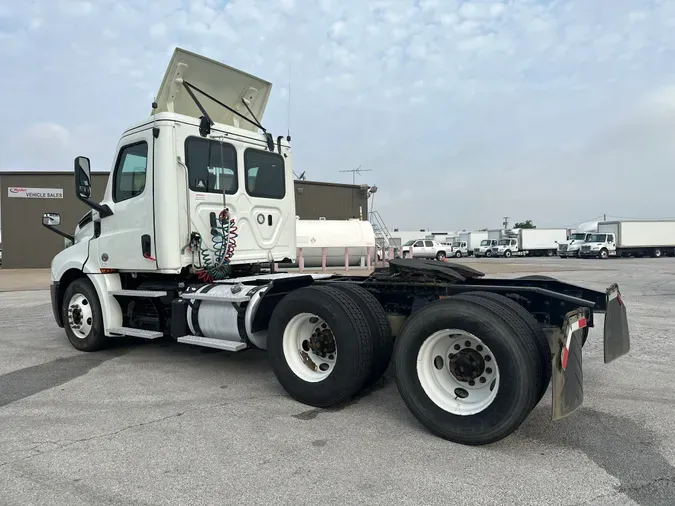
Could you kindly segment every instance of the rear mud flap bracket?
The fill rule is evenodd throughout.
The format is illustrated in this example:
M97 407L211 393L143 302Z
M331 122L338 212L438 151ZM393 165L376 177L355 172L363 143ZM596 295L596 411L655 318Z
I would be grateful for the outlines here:
M566 314L558 341L557 350L553 353L552 374L552 420L559 420L573 413L583 402L582 336L583 330L587 325L586 311L582 308Z

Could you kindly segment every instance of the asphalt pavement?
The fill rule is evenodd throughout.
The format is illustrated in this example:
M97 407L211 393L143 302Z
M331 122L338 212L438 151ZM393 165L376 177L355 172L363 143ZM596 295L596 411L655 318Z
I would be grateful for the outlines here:
M245 505L252 504L485 505L674 505L675 493L675 349L672 344L675 319L675 258L592 260L526 259L490 260L498 274L550 273L561 279L599 289L618 281L627 305L632 342L631 353L606 366L602 358L602 317L598 317L584 352L584 406L563 421L551 422L549 393L515 434L491 446L469 447L446 442L428 433L405 408L389 371L381 383L341 410L316 410L293 401L278 385L262 351L229 353L166 342L121 343L100 353L81 353L72 348L52 317L47 290L0 292L0 505L139 505L190 504Z

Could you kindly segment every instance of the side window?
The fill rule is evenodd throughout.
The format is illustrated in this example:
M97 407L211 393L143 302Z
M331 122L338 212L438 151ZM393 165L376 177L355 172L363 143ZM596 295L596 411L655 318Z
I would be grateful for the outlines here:
M434 245L432 241L425 241L425 246L428 247L433 247Z
M274 199L283 199L286 193L285 180L285 170L284 161L282 157L276 153L257 150L249 147L244 153L245 175L245 183L246 191L250 196L254 197Z
M189 187L191 191L206 193L216 193L235 194L238 189L237 164L236 148L231 144L199 137L188 137L185 142L185 163L188 168Z
M423 241L417 241L416 243L415 241L414 247L423 247L424 245Z
M614 242L614 238L613 234L609 234L607 237L607 242L611 243Z
M130 199L143 193L146 183L148 144L143 141L126 146L121 149L116 163L114 176L113 197L113 202L121 202Z

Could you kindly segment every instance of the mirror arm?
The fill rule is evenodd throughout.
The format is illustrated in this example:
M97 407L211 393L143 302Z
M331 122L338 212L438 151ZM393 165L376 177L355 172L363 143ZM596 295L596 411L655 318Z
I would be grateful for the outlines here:
M54 226L47 225L43 223L42 225L49 230L65 238L71 240L69 241L74 242L74 236L68 234L53 227Z
M77 198L90 207L99 212L100 218L104 218L110 216L114 214L110 208L107 204L101 205L85 197L83 197L77 192Z

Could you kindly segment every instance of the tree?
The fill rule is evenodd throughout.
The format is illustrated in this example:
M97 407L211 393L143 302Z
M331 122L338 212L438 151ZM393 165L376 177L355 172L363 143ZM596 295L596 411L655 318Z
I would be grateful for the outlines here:
M536 228L536 225L531 221L533 220L527 220L523 222L518 222L514 224L513 228L531 229Z

